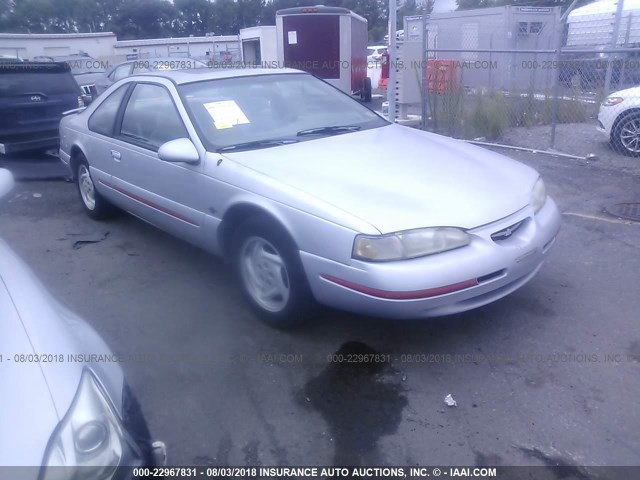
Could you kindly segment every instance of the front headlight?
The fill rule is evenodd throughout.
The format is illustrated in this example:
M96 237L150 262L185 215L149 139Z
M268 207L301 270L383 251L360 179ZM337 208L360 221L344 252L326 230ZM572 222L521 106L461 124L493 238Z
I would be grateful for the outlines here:
M609 96L602 102L602 106L606 107L611 106L613 106L619 104L624 101L624 98L616 96Z
M463 247L470 243L470 237L466 232L460 229L451 227L437 227L412 230L386 235L376 236L358 235L355 240L353 250L353 258L369 261L384 261L408 259L424 256Z
M530 204L536 214L544 205L547 197L546 188L542 179L543 178L538 178L532 190Z
M41 480L109 479L113 475L123 455L123 449L128 448L122 424L90 370L84 370L78 390L69 411L53 433L44 456Z

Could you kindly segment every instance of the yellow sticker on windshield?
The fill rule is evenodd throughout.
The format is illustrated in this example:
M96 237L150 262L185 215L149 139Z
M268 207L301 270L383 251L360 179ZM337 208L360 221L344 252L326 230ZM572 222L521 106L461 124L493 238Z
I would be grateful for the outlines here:
M213 120L216 129L227 129L237 125L250 123L244 112L240 108L235 101L231 100L212 102L203 104L203 105Z

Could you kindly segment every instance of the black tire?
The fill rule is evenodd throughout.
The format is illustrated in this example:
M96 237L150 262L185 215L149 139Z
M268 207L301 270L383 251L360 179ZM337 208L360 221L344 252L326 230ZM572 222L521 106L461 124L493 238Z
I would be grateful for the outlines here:
M366 76L363 82L363 88L361 96L361 99L365 102L371 102L372 98L372 85L371 78L367 77Z
M619 119L615 124L611 134L611 142L617 152L621 153L628 156L636 157L640 156L640 137L638 136L636 144L622 138L630 130L638 131L640 135L640 116L640 112L633 112Z
M74 178L80 201L83 209L88 216L95 220L101 220L109 218L113 216L115 212L115 208L95 189L95 185L91 176L88 162L86 158L83 154L79 154L74 163L75 167ZM89 181L92 185L94 202L93 204L83 196L83 189L82 182Z
M254 217L246 221L237 228L232 237L231 249L234 270L244 297L263 322L275 328L282 329L301 325L311 318L311 313L316 304L311 294L295 243L274 221L261 217ZM288 287L288 297L274 295L273 303L278 303L278 297L282 302L282 308L267 308L257 299L255 282L252 283L250 269L247 262L252 263L246 256L249 250L262 241L267 243L265 247L268 254L275 253L282 261L282 266L270 265L275 271L279 271L282 284ZM264 275L269 276L269 272L262 271ZM273 276L273 283L278 283Z

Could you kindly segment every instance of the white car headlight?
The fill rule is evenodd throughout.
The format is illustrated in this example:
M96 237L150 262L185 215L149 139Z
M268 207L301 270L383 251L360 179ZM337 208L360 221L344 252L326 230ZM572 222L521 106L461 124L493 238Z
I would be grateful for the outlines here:
M448 227L437 227L412 230L386 235L377 236L359 235L355 239L352 257L368 261L383 261L409 259L451 250L465 246L470 243L470 237L466 232L458 228Z
M128 448L122 424L90 370L84 370L79 388L69 410L52 435L43 460L42 480L72 480L88 478L95 479L110 479L123 456L123 449Z
M609 96L602 102L602 106L607 107L616 105L624 101L624 98L616 96Z
M532 190L530 204L536 214L544 205L547 197L546 188L542 179L543 178L538 178Z

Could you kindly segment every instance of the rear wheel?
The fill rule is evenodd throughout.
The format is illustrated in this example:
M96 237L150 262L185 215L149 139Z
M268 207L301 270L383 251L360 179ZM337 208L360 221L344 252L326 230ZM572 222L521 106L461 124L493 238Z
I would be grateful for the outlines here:
M640 113L636 112L623 117L620 121L617 122L612 132L612 142L617 151L629 156L640 156Z
M114 207L106 200L100 194L96 189L94 182L91 176L89 165L84 155L80 154L76 162L76 170L75 175L77 188L83 209L89 216L95 220L101 220L112 216L114 212Z
M308 319L310 311L314 304L296 247L287 234L266 219L255 218L247 221L238 228L233 237L233 252L234 266L243 294L253 308L264 322L276 328L285 328L300 324Z

